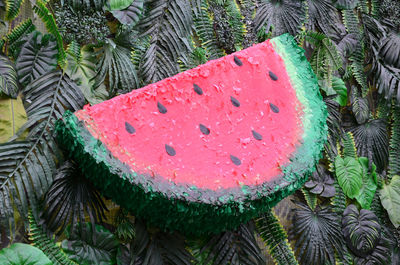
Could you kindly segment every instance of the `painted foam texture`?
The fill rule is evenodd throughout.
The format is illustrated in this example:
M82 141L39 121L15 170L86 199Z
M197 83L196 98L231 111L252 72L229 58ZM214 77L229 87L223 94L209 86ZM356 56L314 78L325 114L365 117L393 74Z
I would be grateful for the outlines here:
M301 141L284 163L279 165L280 174L263 182L254 185L239 183L225 187L213 189L207 184L197 186L166 180L165 176L150 174L145 168L141 170L125 161L116 158L115 146L101 142L100 132L96 131L96 123L90 120L90 112L80 111L78 117L74 113L66 112L63 117L57 124L56 128L58 141L66 150L65 154L69 157L78 161L85 174L103 194L122 206L130 210L137 216L145 219L152 224L168 230L177 230L186 234L196 234L213 233L235 228L242 223L246 222L272 207L282 199L289 195L302 186L312 172L321 155L327 132L326 122L327 112L318 88L317 80L301 49L290 35L283 35L269 41L268 45L272 46L275 52L282 58L290 84L294 89L301 108ZM238 59L242 58L239 63L245 64L242 51L229 56L239 68ZM179 151L168 149L166 142L166 155L172 159L179 155ZM124 126L128 133L133 134L140 129L130 123ZM232 167L241 167L235 159L241 159L235 156L230 161ZM208 91L203 87L201 92L195 86L196 95L201 96ZM232 102L233 107L240 108L243 103L238 106L236 95ZM280 78L273 71L270 79ZM270 106L272 112L280 106ZM253 132L254 141L258 141L257 136ZM167 115L159 109L160 115ZM175 153L172 157L170 152Z

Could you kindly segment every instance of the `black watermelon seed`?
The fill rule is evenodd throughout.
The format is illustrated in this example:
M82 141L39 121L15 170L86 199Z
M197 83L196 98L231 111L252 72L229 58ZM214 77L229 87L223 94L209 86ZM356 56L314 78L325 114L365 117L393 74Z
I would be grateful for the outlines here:
M135 129L130 123L126 122L125 122L125 127L128 133L133 134L137 131Z
M243 65L242 61L235 55L234 56L234 61L236 65L241 66Z
M168 155L173 156L177 155L176 154L176 153L175 149L167 144L165 144L165 148Z
M275 81L279 79L278 78L272 71L269 71L269 75L271 79Z
M279 113L279 108L275 105L271 103L269 103L270 105L271 110L275 113Z
M208 135L210 134L210 129L205 126L206 125L200 124L199 125L200 130L203 134Z
M231 155L230 154L230 158L233 163L238 166L241 165L241 160L235 156Z
M239 107L240 106L240 102L235 98L231 96L231 100L232 104L236 107Z
M194 91L199 95L202 95L203 93L203 92L202 88L197 85L198 84L193 84Z
M252 130L253 137L257 140L262 140L262 138L263 138L261 134L260 134L254 130Z
M157 102L157 105L159 112L163 114L167 113L167 111L166 107L159 102Z

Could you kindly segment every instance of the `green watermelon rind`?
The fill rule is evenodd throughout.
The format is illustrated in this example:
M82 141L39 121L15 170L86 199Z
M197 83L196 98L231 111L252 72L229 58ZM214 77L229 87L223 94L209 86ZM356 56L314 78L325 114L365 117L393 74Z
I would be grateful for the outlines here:
M274 181L255 186L245 186L215 191L180 185L176 185L159 176L150 176L146 173L134 172L125 164L113 156L103 143L92 136L84 124L72 113L68 111L64 114L62 119L57 122L56 128L58 141L67 151L66 156L78 161L84 173L105 196L111 198L120 205L131 210L138 217L146 219L149 223L167 230L177 230L185 234L195 235L213 233L235 228L242 223L246 222L273 207L282 199L301 187L315 168L315 165L321 156L321 151L326 140L327 128L326 123L327 111L319 91L317 79L304 55L304 50L297 45L292 36L286 34L270 40L276 51L284 61L291 83L296 89L297 96L302 105L304 114L302 118L304 130L302 143L291 157L289 165L281 165L283 174Z

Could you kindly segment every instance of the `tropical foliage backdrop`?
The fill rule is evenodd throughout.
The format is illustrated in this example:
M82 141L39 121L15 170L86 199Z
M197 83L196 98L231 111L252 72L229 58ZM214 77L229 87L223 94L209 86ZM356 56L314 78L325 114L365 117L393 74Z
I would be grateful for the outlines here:
M0 264L293 264L400 264L400 73L400 1L394 0L105 0L0 0L0 51L0 218ZM327 123L329 134L322 159L304 187L270 211L233 231L196 238L186 237L176 232L160 231L102 196L81 173L79 161L66 161L55 140L54 125L66 109L77 110L87 103L95 104L173 75L206 62L287 32L295 36L299 46L303 47L317 77L329 114ZM31 18L26 18L27 11L33 11Z

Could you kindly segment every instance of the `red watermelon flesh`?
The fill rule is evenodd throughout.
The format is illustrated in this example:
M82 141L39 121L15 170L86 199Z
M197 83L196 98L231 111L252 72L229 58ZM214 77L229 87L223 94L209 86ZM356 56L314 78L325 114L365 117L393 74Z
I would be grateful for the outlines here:
M82 110L75 113L79 120L84 121L91 134L102 142L114 157L127 164L135 172L147 172L164 178L175 183L213 190L235 187L242 185L256 185L276 179L281 173L280 165L285 165L301 139L303 131L301 119L302 107L296 96L296 92L290 82L283 60L275 51L271 43L268 41L231 55L209 62L202 66L179 74L130 93L93 106L87 106ZM223 80L220 73L224 73Z

